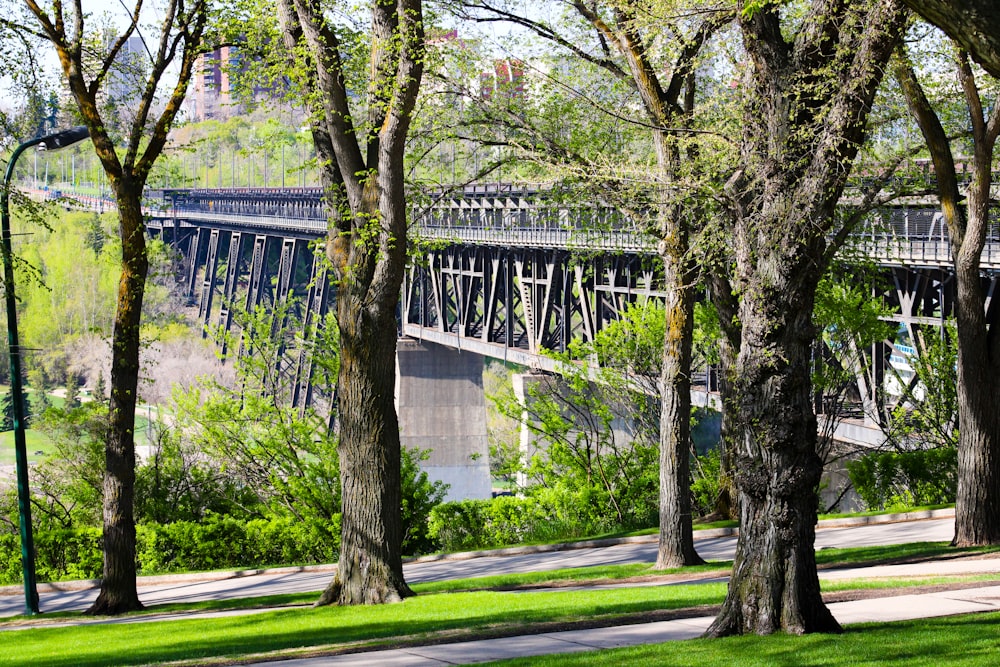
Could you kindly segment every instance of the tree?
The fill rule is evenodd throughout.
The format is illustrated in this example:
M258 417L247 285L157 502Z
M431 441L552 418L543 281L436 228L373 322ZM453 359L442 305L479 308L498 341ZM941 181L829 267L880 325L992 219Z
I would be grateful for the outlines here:
M997 308L984 309L988 301L980 270L980 259L991 223L990 212L994 152L1000 129L1000 100L995 92L991 111L984 103L966 51L959 47L955 59L958 79L967 108L972 144L971 181L963 194L949 137L905 53L898 59L895 70L911 112L923 135L933 162L942 214L947 225L955 276L956 298L954 305L958 339L957 371L958 445L958 484L956 500L956 530L953 542L957 547L1000 543L1000 414L995 403L1000 391L1000 322Z
M836 208L865 135L867 116L889 57L899 40L906 13L895 0L869 0L849 3L836 0L813 0L790 14L776 3L737 2L747 61L740 83L743 101L740 167L726 185L733 228L735 292L740 298L741 341L733 381L738 422L734 456L740 512L740 535L727 597L708 634L714 636L749 633L840 631L839 625L821 600L813 547L822 462L817 452L817 421L812 409L810 362L815 333L812 317L816 287L826 267L860 215L841 214Z
M130 11L130 23L119 37L108 39L106 33L86 31L89 16L80 0L44 6L33 0L24 0L28 16L19 24L4 18L4 23L25 34L32 34L52 45L58 55L64 77L117 201L121 247L121 271L113 337L111 392L104 489L104 569L100 594L88 612L95 614L116 614L141 608L136 589L135 529L133 508L135 469L134 421L138 386L141 312L149 262L145 240L141 196L152 166L163 150L170 129L180 109L202 40L208 16L207 0L168 0L163 7L159 35L151 47L142 39L149 60L131 83L138 91L132 105L121 105L109 91L112 82L122 77L122 62L139 54L126 54L126 45L133 35L142 35L138 26L145 0L136 0ZM169 86L165 103L158 99L161 89ZM120 154L116 142L120 129L123 148ZM169 69L170 85L163 78Z
M504 20L524 27L600 70L606 78L626 84L637 94L645 117L641 123L650 132L656 164L643 196L652 211L649 231L655 237L664 269L666 335L660 353L660 492L659 543L656 567L661 569L704 562L694 550L690 507L690 382L692 334L697 271L689 242L705 213L705 202L689 196L699 149L693 142L696 68L701 51L713 34L732 20L732 12L713 6L690 7L660 2L623 2L573 3L574 13L586 32L580 36L511 8L507 4L472 1L462 3L488 20ZM576 152L563 150L555 154L565 158L576 156ZM596 174L588 174L591 178L613 180ZM622 183L612 183L608 189L620 188ZM544 153L547 145L535 149ZM657 41L669 34L671 39ZM688 20L694 13L700 18Z
M337 280L336 311L341 353L338 381L339 448L343 503L341 553L337 573L317 604L391 603L412 594L402 573L401 460L398 420L394 406L396 315L407 251L407 214L404 187L404 146L424 67L424 33L421 0L376 0L370 3L371 21L366 48L358 48L359 36L328 17L320 3L303 0L277 0L277 17L284 46L302 65L298 85L309 94L312 136L319 159L331 224L326 250ZM347 85L358 71L369 73L362 92L350 93ZM367 68L350 57L364 51Z
M973 59L981 65L993 76L1000 77L1000 8L994 0L903 0L912 10L940 28L972 55Z
M10 431L14 429L13 397L12 393L8 391L0 401L0 431Z

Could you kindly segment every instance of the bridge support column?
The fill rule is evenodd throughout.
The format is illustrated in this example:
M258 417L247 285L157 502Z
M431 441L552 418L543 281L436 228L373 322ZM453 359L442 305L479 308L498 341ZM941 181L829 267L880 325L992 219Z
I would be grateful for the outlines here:
M529 462L533 456L544 449L544 444L539 442L540 436L533 432L529 424L531 420L528 408L532 395L532 388L542 382L548 382L550 378L547 374L534 372L512 374L511 378L514 394L522 408L520 428L519 448L524 462ZM517 484L521 488L528 486L529 480L524 472L518 472Z
M489 455L486 431L486 414L482 375L484 364L481 355L402 337L397 343L397 411L399 416L402 446L430 451L429 458L420 464L430 478L450 484L447 500L491 497L492 486L489 470Z

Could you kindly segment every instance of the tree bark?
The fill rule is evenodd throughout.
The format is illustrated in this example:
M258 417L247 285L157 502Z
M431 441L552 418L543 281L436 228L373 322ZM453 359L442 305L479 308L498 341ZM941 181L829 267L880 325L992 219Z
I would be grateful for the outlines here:
M705 563L694 548L691 502L690 478L691 434L691 374L694 307L695 272L689 250L688 240L690 223L679 205L668 202L664 186L661 198L659 253L664 265L665 315L666 320L660 379L661 392L659 498L659 525L658 548L655 569L666 569ZM660 132L656 132L658 161L661 178L671 179L677 159L676 148L671 138Z
M661 374L660 465L659 535L657 558L654 569L664 569L704 563L694 548L690 484L691 420L691 386L690 377L694 302L692 272L680 270L688 260L678 267L675 258L664 256L666 280L666 325Z
M976 546L1000 544L1000 413L996 399L1000 394L1000 351L997 344L995 308L994 322L988 323L984 315L985 295L977 261L975 267L956 267L956 315L958 335L958 383L957 387L959 438L954 546Z
M121 270L112 345L111 391L108 432L105 449L105 468L103 502L103 575L100 593L87 614L119 614L144 608L137 597L136 533L134 515L135 450L134 423L138 383L140 346L140 322L148 265L142 209L137 193L142 190L123 180L113 180L112 185L118 202L122 248Z
M116 198L123 257L113 337L110 410L105 453L106 462L103 505L104 573L100 595L87 613L112 615L142 608L136 592L136 538L134 520L135 447L134 420L138 385L141 312L148 267L141 199L149 172L166 144L168 134L179 111L198 56L209 10L203 0L186 3L170 0L165 1L157 41L150 41L149 70L138 96L133 118L104 119L99 101L106 91L108 76L138 24L132 23L98 56L85 45L92 34L84 30L86 15L79 0L42 6L32 0L25 0L25 5L38 22L38 33L52 44L58 56L64 77ZM116 146L108 125L124 126L124 146ZM169 94L162 97L161 82L168 68L175 72ZM141 1L134 9L138 16Z
M941 29L970 52L974 60L995 77L1000 77L1000 5L994 0L903 0L911 9Z
M304 88L318 91L311 121L313 140L322 164L322 176L332 228L328 234L327 252L337 280L337 322L340 330L341 364L338 380L338 413L342 498L341 554L337 573L316 604L372 604L398 601L412 594L402 573L401 458L398 421L394 406L396 314L406 258L407 226L403 163L406 138L423 71L424 43L421 0L377 0L372 2L366 135L361 138L352 119L343 61L335 26L327 20L320 5L309 0L279 0L277 17L290 58L300 57L304 46L309 60L297 74Z
M397 248L391 260L396 277L388 276L380 298L368 304L366 286L340 279L336 306L341 345L341 363L338 384L339 446L342 485L342 519L341 550L337 573L317 604L373 604L399 601L413 593L404 581L402 569L401 464L399 429L394 405L396 332L395 311L405 258Z
M719 357L718 382L721 407L720 440L720 493L714 510L724 518L738 519L738 494L735 484L735 472L734 455L736 448L738 430L735 423L738 412L733 385L736 357L741 345L741 329L738 318L739 305L733 292L730 278L720 265L706 271L712 302L715 307L723 336L719 342ZM731 254L723 253L725 263L731 262Z
M742 332L733 381L737 434L734 454L740 513L740 536L726 600L708 635L833 632L841 629L821 599L813 547L821 464L817 451L816 419L812 409L810 362L814 331L811 319L817 282L849 229L835 211L865 133L867 115L887 62L900 37L906 14L894 0L841 3L814 0L792 25L774 5L736 6L750 63L743 79L746 103L743 115L742 164L727 186L729 212L734 221L735 293L740 295L739 316Z
M811 294L819 277L814 273L798 279L787 276L769 288L750 285L741 304L742 344L736 364L734 387L738 411L735 415L739 434L733 451L740 516L740 533L729 592L721 612L707 633L717 635L748 633L769 634L780 630L795 633L840 631L840 626L822 602L813 549L818 498L816 493L823 466L816 450L816 420L812 411L809 351L813 338ZM803 297L790 304L784 300L789 293Z
M909 108L924 136L935 168L942 213L948 228L955 274L956 295L955 312L958 333L957 392L959 436L958 441L958 476L954 546L980 546L1000 543L1000 412L995 403L1000 391L1000 339L997 328L998 309L983 310L987 301L980 269L980 260L990 222L990 202L993 156L1000 129L1000 105L995 105L987 117L984 112L979 90L964 51L957 54L958 76L964 92L972 129L973 151L973 178L963 204L955 162L948 137L905 55L901 54L895 70Z

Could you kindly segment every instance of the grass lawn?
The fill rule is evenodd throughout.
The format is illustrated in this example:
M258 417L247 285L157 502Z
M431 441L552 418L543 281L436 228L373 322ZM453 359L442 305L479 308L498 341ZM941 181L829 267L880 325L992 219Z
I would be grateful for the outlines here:
M727 585L717 582L619 588L502 592L482 588L541 585L557 582L583 583L653 575L648 563L510 575L414 585L419 596L396 605L353 608L286 608L251 615L128 624L44 627L44 620L80 614L46 615L41 621L14 619L5 624L0 665L130 665L174 661L221 664L238 656L278 651L335 650L359 643L380 646L436 640L459 641L487 635L516 634L539 629L537 624L645 619L657 611L716 605L722 602ZM878 638L869 646L868 634L853 630L842 637L728 639L720 642L686 642L663 649L645 647L602 659L593 654L553 658L559 664L603 665L614 659L623 664L714 664L781 665L872 664L885 655L902 661L909 638L895 636L910 626L898 623L870 635ZM828 565L928 557L945 553L982 551L949 549L942 543L820 551ZM166 605L148 610L153 613L309 604L319 592L223 602ZM896 588L943 583L997 580L993 575L966 577L824 582L824 592L874 587ZM997 641L984 644L981 627L960 625L976 636L974 644L999 648ZM964 657L966 653L945 654L940 646L926 654L939 658ZM718 563L682 571L688 575L729 565ZM733 651L749 655L757 662L733 661ZM858 642L839 654L837 642ZM802 646L818 655L803 657ZM906 663L915 665L943 663L930 661ZM891 649L879 648L881 641L891 645ZM954 664L991 664L974 661Z
M725 593L725 584L710 583L601 590L550 591L533 593L479 592L419 595L400 604L371 607L313 609L302 607L224 618L193 618L189 620L50 628L40 626L4 631L0 665L140 665L178 661L182 664L224 664L235 657L279 651L334 650L359 645L380 646L436 640L459 641L485 636L523 632L544 623L647 618L652 612L720 604ZM661 647L644 647L619 651L517 661L505 664L605 665L610 664L721 665L805 665L884 664L915 665L960 664L995 664L982 656L1000 649L1000 634L995 630L1000 614L952 619L876 625L861 629L852 628L843 636L748 638L674 643ZM295 596L272 596L261 603L301 603L314 596L299 594ZM824 590L856 587L858 582L837 582ZM159 608L158 612L177 610L178 604ZM978 621L990 617L988 626Z
M128 624L94 625L53 628L38 627L4 632L0 665L51 665L55 666L136 665L219 656L226 657L304 647L336 647L358 642L392 643L404 638L425 639L432 633L446 632L455 641L485 632L518 631L540 623L592 619L609 619L667 609L676 609L720 603L725 590L725 584L530 593L478 592L422 595L394 605L346 608L296 608L242 616Z
M739 637L711 640L700 639L623 649L487 663L495 667L511 667L524 665L561 667L572 666L638 665L718 667L809 667L874 666L923 667L996 665L1000 652L1000 635L997 631L1000 613L989 613L913 621L856 625L849 627L843 635L811 635L800 637L786 635Z
M942 505L934 505L918 506L901 509L896 508L884 510L877 510L849 513L838 513L822 514L818 516L818 520L863 517L867 517L904 512L913 512L942 509L953 507L953 504L944 504ZM613 532L578 539L596 539L626 537L652 535L658 533L658 528L654 527ZM715 521L695 521L692 528L696 531L719 528L738 528L738 520L717 520ZM557 543L564 540L555 540L550 543Z
M29 428L25 432L26 448L29 465L41 461L52 452L54 448L49 438L40 432ZM0 432L0 465L4 464L13 466L15 464L14 437L13 431Z

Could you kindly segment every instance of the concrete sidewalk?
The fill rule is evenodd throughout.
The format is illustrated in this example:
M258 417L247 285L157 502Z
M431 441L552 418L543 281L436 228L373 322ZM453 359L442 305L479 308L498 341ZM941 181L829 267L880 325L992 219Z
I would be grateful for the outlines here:
M384 667L439 667L445 665L472 664L505 659L600 650L696 638L708 628L714 617L695 618L593 629L579 630L381 651L326 657L254 663L260 667L368 667L374 664ZM1000 611L1000 586L993 585L976 588L916 595L907 595L829 604L829 608L841 624L899 621L990 611Z

